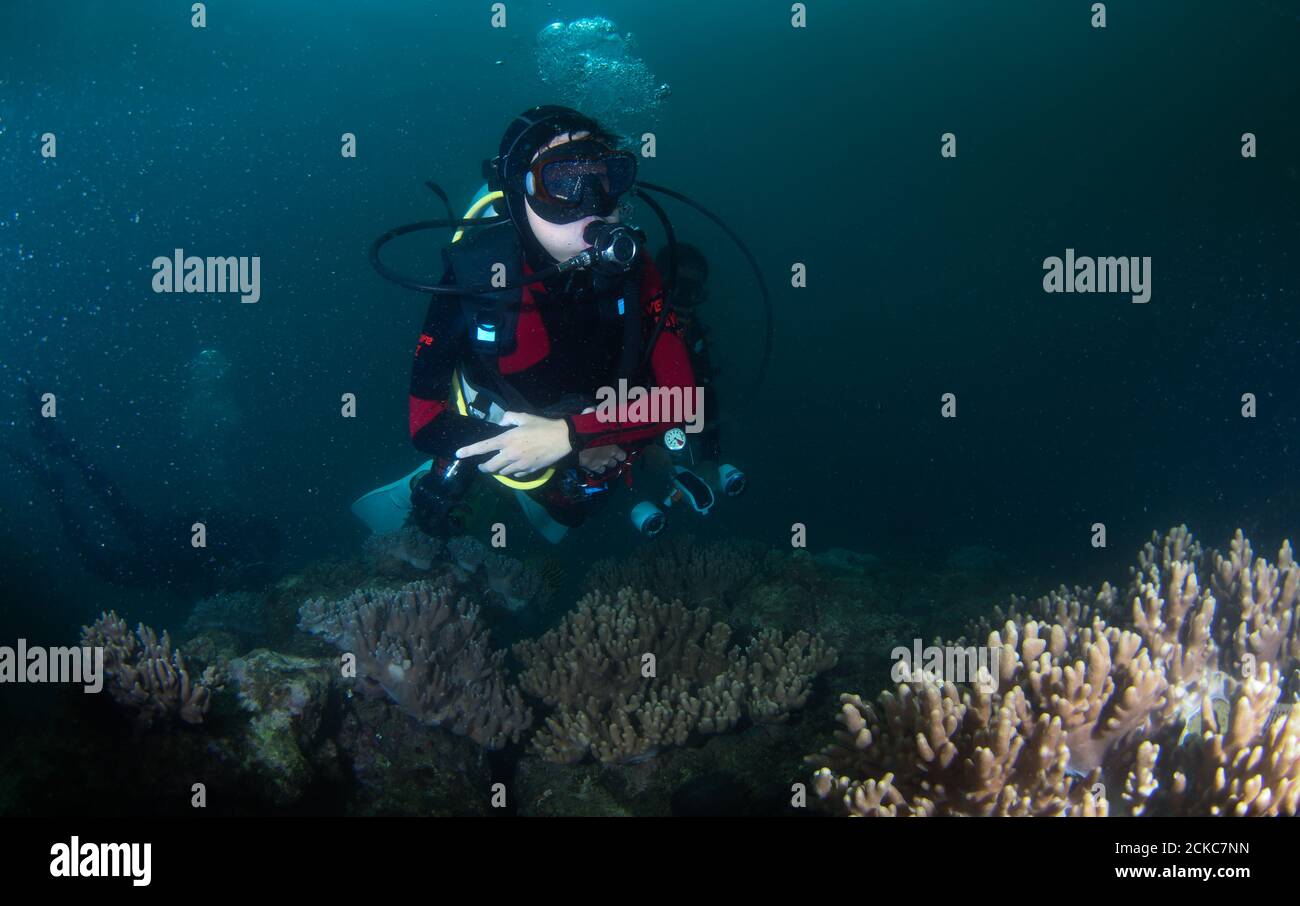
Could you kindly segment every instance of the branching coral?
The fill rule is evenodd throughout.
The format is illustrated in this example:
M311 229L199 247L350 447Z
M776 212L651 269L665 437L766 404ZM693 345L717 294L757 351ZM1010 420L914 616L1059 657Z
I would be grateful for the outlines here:
M133 712L139 725L146 728L156 722L176 718L190 724L202 723L210 707L211 692L218 684L217 667L209 666L200 674L192 678L180 649L172 647L169 635L165 631L160 639L153 629L141 623L133 633L115 612L102 613L97 622L82 628L81 645L90 648L103 648L106 686L114 702Z
M1061 589L1031 605L1016 600L997 629L987 631L987 645L999 651L996 691L919 676L871 704L856 696L843 696L837 743L808 760L815 765L814 790L844 813L859 815L999 814L1004 815L1177 814L1294 815L1300 802L1300 711L1293 678L1288 691L1282 679L1297 666L1297 568L1285 543L1274 566L1256 557L1239 531L1227 556L1203 552L1182 526L1146 545L1122 597L1107 585L1099 592Z
M506 652L491 649L487 631L477 619L477 609L455 599L453 591L417 581L394 591L362 589L334 603L319 599L306 602L300 610L300 627L355 655L358 674L367 685L362 688L378 687L406 712L426 724L443 727L493 750L517 740L531 722L531 713L524 704L517 688L508 682L501 665Z
M785 640L778 631L761 633L744 649L729 646L731 630L725 623L712 623L708 609L690 610L678 602L666 605L649 593L624 589L613 597L597 592L585 597L559 626L535 640L518 643L514 650L524 667L520 680L523 689L555 709L534 738L534 749L551 761L574 764L590 754L602 762L632 762L651 756L666 747L685 743L692 733L713 734L733 729L745 716L756 722L777 722L806 702L815 675L833 666L836 654L817 638L801 632Z
M1215 551L1204 560L1202 570L1210 575L1210 588L1222 611L1222 619L1218 621L1216 641L1230 651L1230 668L1236 671L1247 670L1252 661L1288 665L1300 660L1300 570L1296 566L1289 542L1283 543L1276 566L1254 556L1249 543L1238 530L1225 557Z

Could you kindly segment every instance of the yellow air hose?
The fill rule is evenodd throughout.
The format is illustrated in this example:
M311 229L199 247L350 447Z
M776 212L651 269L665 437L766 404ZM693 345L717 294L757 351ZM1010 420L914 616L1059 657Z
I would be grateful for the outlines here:
M492 475L495 479L508 487L519 490L530 490L542 486L554 476L556 470L552 467L548 467L536 479L518 480L500 474ZM483 209L505 196L501 191L489 192L472 204L462 219L476 219ZM459 372L455 371L452 380L457 410L463 416L469 415L464 396ZM458 242L464 235L465 227L460 227L453 236L452 243Z

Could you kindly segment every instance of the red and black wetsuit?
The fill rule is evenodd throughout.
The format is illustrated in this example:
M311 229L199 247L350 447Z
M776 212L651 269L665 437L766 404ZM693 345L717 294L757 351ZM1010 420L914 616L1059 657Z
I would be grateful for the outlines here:
M594 407L598 388L617 386L624 333L621 319L601 318L590 272L577 271L523 288L514 349L490 362L481 359L470 350L469 328L463 309L455 300L436 297L431 301L415 354L410 391L409 428L415 447L442 459L452 459L456 449L510 429L458 412L450 397L453 371L459 368L473 387L493 389L492 367L540 415L578 397ZM676 423L611 423L595 413L565 415L576 450L611 444L633 449L659 436ZM670 312L649 356L649 373L643 379L659 387L693 388L694 377L676 319ZM661 280L652 260L642 263L640 294L641 345L648 343L663 304ZM454 275L448 273L443 282L454 283ZM525 262L524 275L534 272Z

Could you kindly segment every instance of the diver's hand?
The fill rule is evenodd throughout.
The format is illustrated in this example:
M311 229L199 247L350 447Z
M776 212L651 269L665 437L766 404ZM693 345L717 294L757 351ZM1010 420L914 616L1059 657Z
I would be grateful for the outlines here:
M462 459L495 452L493 456L478 466L479 471L516 477L538 471L552 465L571 452L568 425L563 419L550 419L525 413L505 412L500 424L512 428L492 438L456 450L456 458Z
M602 446L586 448L579 453L578 460L579 466L598 475L626 460L626 453L619 445L602 445Z

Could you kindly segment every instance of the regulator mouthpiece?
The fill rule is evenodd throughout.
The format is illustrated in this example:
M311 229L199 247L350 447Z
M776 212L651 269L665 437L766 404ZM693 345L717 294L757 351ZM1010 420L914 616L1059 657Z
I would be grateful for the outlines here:
M631 269L640 253L643 239L635 229L622 224L613 224L602 221L593 221L584 229L583 238L592 247L585 252L590 252L593 260L589 266L596 270L611 273L622 273Z

